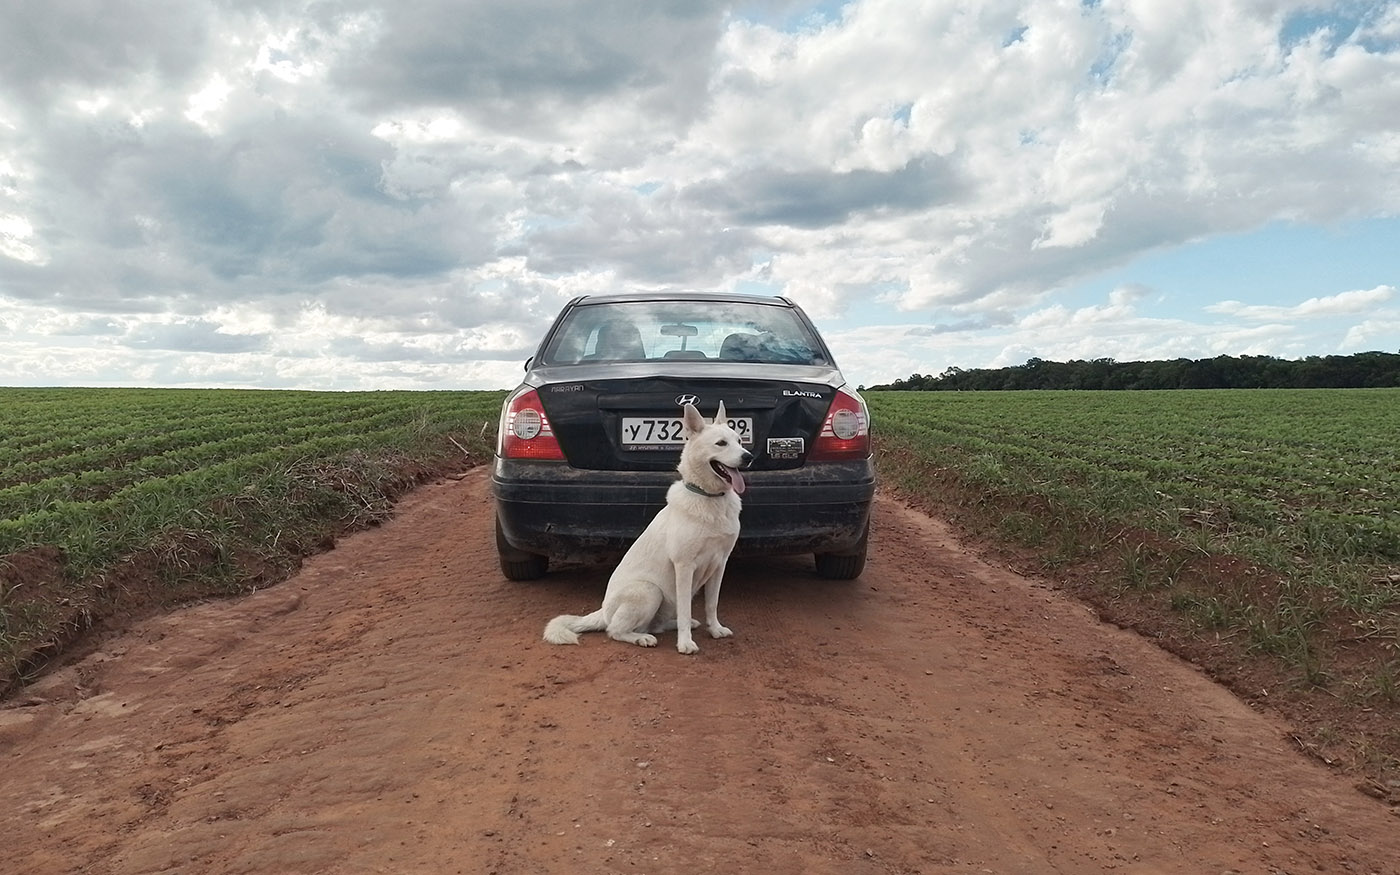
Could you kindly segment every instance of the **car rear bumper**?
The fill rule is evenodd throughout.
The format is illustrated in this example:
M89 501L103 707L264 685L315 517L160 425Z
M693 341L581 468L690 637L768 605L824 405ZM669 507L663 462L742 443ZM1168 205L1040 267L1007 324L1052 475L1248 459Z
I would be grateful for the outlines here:
M505 541L517 549L561 559L600 559L622 554L664 505L666 492L677 476L672 472L604 472L577 470L564 463L526 462L496 458L492 478L497 514ZM854 462L814 463L795 470L747 472L739 538L734 555L821 553L841 553L857 549L867 529L874 484L873 463L868 459Z

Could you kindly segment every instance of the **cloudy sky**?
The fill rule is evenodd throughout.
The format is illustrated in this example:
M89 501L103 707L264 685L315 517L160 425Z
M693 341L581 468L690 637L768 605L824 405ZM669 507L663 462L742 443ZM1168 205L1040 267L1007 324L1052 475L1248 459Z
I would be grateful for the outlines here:
M734 290L794 297L818 322L853 384L1043 358L1149 359L1259 353L1288 358L1400 347L1400 1L1319 3L1290 0L861 0L812 4L771 0L509 0L9 0L0 30L0 385L256 386L331 389L509 387L559 306L576 294L666 288Z

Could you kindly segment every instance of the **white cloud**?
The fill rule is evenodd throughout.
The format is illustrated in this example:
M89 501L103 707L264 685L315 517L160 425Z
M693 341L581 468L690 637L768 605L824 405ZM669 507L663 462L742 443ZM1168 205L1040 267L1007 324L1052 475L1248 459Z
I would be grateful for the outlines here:
M1348 330L1341 343L1341 348L1343 352L1372 350L1376 348L1375 341L1380 338L1392 339L1400 334L1400 314L1391 314L1386 318L1368 319L1354 325Z
M74 0L24 0L14 12L26 27L0 29L0 305L73 316L78 326L113 320L121 334L91 333L89 344L130 373L168 380L295 381L322 367L344 382L514 378L519 367L493 369L527 347L569 295L640 288L757 288L790 295L836 329L872 310L937 327L938 335L896 348L867 337L849 353L882 370L963 358L964 366L1040 349L1039 355L1130 356L1219 346L1320 352L1363 341L1395 346L1391 309L1396 264L1378 255L1374 275L1312 285L1314 300L1290 307L1265 298L1207 305L1214 322L1160 318L1133 286L1123 285L1094 306L1070 303L1073 288L1142 257L1278 223L1333 228L1400 212L1400 6L1282 0L1072 2L855 0L821 14L787 2L758 3L746 19L721 2L580 4L353 0L344 4L113 0L96 19ZM1312 335L1303 321L1366 316ZM1182 287L1155 283L1154 303L1184 296ZM181 344L199 365L180 369Z
M46 260L42 253L29 242L34 238L34 227L24 216L0 213L0 256L35 265L42 265Z
M1103 203L1077 203L1065 211L1047 219L1044 224L1044 233L1034 241L1031 248L1050 247L1073 247L1080 246L1094 239L1103 225L1106 208Z
M222 75L215 73L201 89L189 97L184 116L207 131L214 130L209 117L223 108L234 88Z
M1364 313L1395 298L1396 290L1393 286L1383 285L1367 290L1352 290L1329 296L1311 298L1291 307L1259 305L1246 305L1236 301L1224 301L1204 308L1209 312L1255 321L1270 321L1295 320Z

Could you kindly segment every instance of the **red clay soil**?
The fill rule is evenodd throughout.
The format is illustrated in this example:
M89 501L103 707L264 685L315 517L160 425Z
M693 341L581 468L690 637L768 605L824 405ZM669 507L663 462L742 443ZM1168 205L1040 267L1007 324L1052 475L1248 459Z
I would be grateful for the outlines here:
M1400 873L1400 816L1299 752L1285 725L1252 710L1189 666L1041 583L988 563L960 544L946 526L885 497L877 502L871 561L858 582L820 581L803 558L734 562L726 579L720 615L736 636L719 642L699 634L700 654L679 656L671 634L650 650L587 635L577 648L545 645L539 633L553 614L591 611L605 587L607 568L570 567L530 584L505 582L496 567L485 469L411 493L388 525L347 539L285 583L237 601L204 604L144 622L12 696L0 710L0 870L17 873L823 873Z

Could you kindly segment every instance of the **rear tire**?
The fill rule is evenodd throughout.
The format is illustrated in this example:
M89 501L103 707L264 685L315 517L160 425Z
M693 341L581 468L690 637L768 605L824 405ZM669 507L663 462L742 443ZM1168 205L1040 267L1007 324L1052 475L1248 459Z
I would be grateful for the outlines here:
M538 579L547 573L550 557L520 550L511 546L505 539L499 518L497 517L495 527L496 543L501 571L509 581L526 581Z
M852 580L860 576L866 563L869 535L869 523L854 551L847 553L820 553L814 554L816 572L821 578L837 580Z

